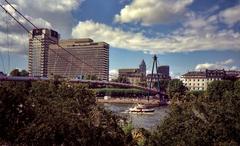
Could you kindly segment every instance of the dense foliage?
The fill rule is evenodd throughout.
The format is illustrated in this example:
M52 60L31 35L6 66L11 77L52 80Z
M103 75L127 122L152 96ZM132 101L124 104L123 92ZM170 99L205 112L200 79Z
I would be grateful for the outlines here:
M182 146L189 145L231 145L240 145L240 81L233 82L229 81L215 81L210 84L206 94L200 93L199 94L193 93L184 96L190 96L195 99L185 100L185 98L182 98L182 102L171 106L171 110L169 116L163 122L156 130L153 134L150 141L149 145L178 145Z
M169 81L167 89L167 94L169 98L173 98L177 97L178 98L185 94L187 89L179 79L172 79L174 80Z
M19 69L15 69L10 72L10 76L28 76L29 74L26 70L22 70L20 71Z
M102 88L100 89L95 89L97 96L101 97L107 95L105 96L118 97L141 97L149 94L148 93L148 92L143 91L138 89L129 89L113 88Z
M168 87L169 81L170 80L160 80L158 85L158 82L154 82L153 85L154 88L159 89L160 88L161 93L162 92L166 92ZM158 87L158 86L159 86L160 87Z
M95 96L93 92L80 85L71 85L67 83L47 82L35 82L31 83L23 82L5 82L0 84L0 143L4 142L10 145L18 145L16 144L25 145L61 145L59 144L68 145L99 145L97 146L106 145L127 145L126 137L123 131L119 125L119 118L98 107L95 102Z

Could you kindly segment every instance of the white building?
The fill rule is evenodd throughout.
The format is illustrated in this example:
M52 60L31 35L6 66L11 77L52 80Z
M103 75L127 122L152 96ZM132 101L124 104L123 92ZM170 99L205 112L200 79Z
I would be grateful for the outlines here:
M206 70L204 71L195 71L189 72L183 75L182 75L180 79L187 88L192 91L197 91L206 90L209 83L215 80L221 80L225 78L226 78L226 71L224 70Z

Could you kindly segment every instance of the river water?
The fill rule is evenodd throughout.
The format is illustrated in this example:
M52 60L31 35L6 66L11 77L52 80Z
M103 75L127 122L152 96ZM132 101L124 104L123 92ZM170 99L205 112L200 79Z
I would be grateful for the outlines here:
M150 130L151 130L157 127L164 119L168 114L169 110L170 109L166 106L158 107L155 108L155 112L153 113L142 114L130 113L127 112L128 109L134 105L130 104L114 104L104 103L103 105L105 109L112 111L115 114L125 117L129 120L133 122L132 123L135 128L144 128Z

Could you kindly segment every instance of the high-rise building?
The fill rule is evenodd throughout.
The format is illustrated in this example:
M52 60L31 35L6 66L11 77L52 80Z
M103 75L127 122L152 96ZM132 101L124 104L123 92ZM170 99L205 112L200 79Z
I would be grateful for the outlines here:
M108 80L109 76L109 46L107 43L103 42L93 42L93 40L88 38L84 38L86 39L77 39L63 40L59 41L59 45L68 51L68 52L67 52L61 48L57 45L53 44L54 45L50 45L48 64L48 75L49 77L53 75L59 75L63 77L72 78L76 78L80 76L85 76L83 77L91 76L95 76L100 80ZM68 53L69 52L74 55L75 56L73 56ZM53 52L57 52L57 54L55 53Z
M157 73L158 73L165 78L169 78L170 74L169 76L169 66L165 65L166 66L158 66L157 69Z
M56 31L44 28L40 29L33 29L29 35L29 60L28 64L29 68L29 75L32 76L47 77L48 67L47 68L48 62L48 55L49 45L58 43L60 37L58 33Z

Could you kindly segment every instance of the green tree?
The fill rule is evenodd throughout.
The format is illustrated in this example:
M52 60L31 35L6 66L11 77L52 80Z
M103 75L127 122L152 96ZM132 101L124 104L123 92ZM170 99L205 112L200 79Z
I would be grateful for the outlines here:
M187 89L186 88L183 84L182 81L181 81L178 79L174 79L170 81L167 88L167 93L170 98L172 98L178 95L179 96L180 96L184 95Z
M20 76L28 76L29 74L26 70L22 70L20 73Z
M119 125L119 117L115 116L96 105L94 92L88 90L85 86L73 84L56 82L48 82L18 83L14 82L10 84L4 83L0 87L0 132L1 130L0 139L11 145L84 145L126 145L126 137L122 129Z
M87 75L86 78L86 80L98 80L98 77L95 75Z
M160 85L160 90L166 92L168 87L169 81L170 80L160 80L159 87ZM158 82L154 82L153 86L154 88L158 88Z
M114 82L126 83L130 83L127 77L123 76L120 76L116 79L111 80Z
M225 86L225 84L231 85L233 83L222 81L218 81L218 83L211 84L211 94L213 98L209 98L201 97L196 100L192 100L176 105L171 106L171 109L169 115L163 122L155 131L151 136L149 145L153 146L168 145L232 145L236 145L236 146L240 144L240 104L240 97L236 94L239 89L238 83L235 82L235 88ZM216 90L220 88L222 91ZM215 91L212 89L216 89ZM217 92L221 92L220 94Z
M10 72L10 76L20 76L20 72L19 69L14 69Z
M225 95L226 94L230 93L234 93L234 82L226 80L222 80L224 81L214 81L209 84L207 90L207 95L209 99L216 100L222 99Z
M18 69L14 69L10 72L10 76L27 76L30 74L25 70L20 71L19 69Z

